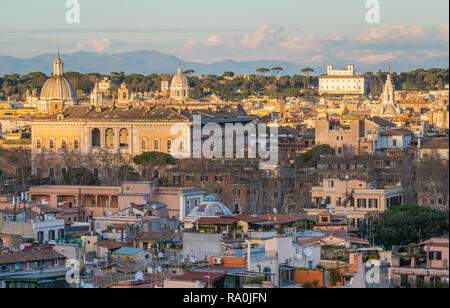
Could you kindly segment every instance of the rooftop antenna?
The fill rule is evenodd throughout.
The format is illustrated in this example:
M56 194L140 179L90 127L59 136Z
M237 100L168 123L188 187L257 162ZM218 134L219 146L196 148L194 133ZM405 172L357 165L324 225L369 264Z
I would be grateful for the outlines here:
M390 75L391 73L391 66L389 62L388 67L388 71Z

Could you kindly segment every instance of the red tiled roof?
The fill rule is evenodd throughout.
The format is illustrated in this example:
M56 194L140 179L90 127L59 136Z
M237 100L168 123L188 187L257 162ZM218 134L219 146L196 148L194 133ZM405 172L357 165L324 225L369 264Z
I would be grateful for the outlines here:
M106 248L110 250L114 249L118 249L122 247L120 243L119 243L115 241L110 240L106 241L103 241L98 243L98 246Z
M223 216L219 217L202 217L198 220L198 224L201 225L231 225L237 222L238 220L237 218L229 216Z
M235 217L239 220L241 220L249 223L256 222L270 221L271 222L283 223L284 224L299 221L302 219L297 217L287 215L275 214L266 214L264 215L259 216L243 215L235 215Z

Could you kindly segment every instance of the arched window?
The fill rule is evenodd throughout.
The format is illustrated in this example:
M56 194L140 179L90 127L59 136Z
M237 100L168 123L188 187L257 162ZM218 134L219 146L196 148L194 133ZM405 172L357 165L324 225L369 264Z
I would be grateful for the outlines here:
M158 151L160 150L159 139L154 139L153 145L153 149L154 151Z
M119 133L119 139L121 148L122 147L128 147L128 130L126 129L121 129Z
M36 147L37 149L41 149L42 147L42 141L39 137L36 141Z
M110 129L107 129L105 133L106 145L107 148L113 148L114 146L114 133L113 129L109 128Z
M50 138L49 141L49 148L50 150L54 150L55 148L55 140L52 138Z
M141 151L147 151L147 141L144 137L141 141Z
M167 153L168 153L170 154L172 150L172 141L173 140L169 139L167 141Z
M61 149L65 151L67 150L67 141L66 139L62 139L61 142Z
M79 140L78 139L74 139L74 148L76 151L79 150Z
M100 130L96 128L95 127L92 131L92 146L95 147L100 147Z

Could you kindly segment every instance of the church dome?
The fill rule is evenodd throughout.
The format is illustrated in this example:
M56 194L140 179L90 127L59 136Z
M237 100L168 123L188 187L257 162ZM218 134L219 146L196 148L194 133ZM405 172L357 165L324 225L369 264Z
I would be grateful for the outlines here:
M76 101L76 93L75 89L72 84L68 79L63 76L63 62L61 61L59 51L57 58L54 62L54 71L52 75L46 82L43 87L41 92L40 99L45 101L49 100Z
M216 196L212 195L207 195L204 199L202 204L194 208L189 214L190 217L212 217L227 216L231 216L232 212L223 204L219 202L219 200Z
M181 65L180 67L179 65L177 74L172 79L170 88L171 98L173 98L179 100L187 99L189 96L189 90L190 92L188 80L184 74L183 76Z

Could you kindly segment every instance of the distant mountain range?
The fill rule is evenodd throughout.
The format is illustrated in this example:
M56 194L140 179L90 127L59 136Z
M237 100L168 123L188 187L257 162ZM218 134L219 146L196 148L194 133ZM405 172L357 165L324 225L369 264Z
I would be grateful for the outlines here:
M182 64L184 70L191 69L195 71L194 75L209 74L214 74L218 75L227 71L231 71L237 74L255 73L256 69L263 67L268 68L279 67L283 68L282 74L299 74L304 65L281 61L274 61L268 60L241 62L230 60L215 62L209 64L196 62L190 62L184 61L172 55L165 54L158 51L150 50L145 50L141 51L127 52L115 54L88 52L81 51L70 54L63 54L64 68L65 71L75 71L83 73L97 72L103 74L108 74L112 72L125 72L126 74L135 73L147 75L153 73L175 73L179 64ZM0 75L15 73L23 74L39 71L48 74L52 72L52 64L57 54L43 54L31 58L25 59L8 56L0 56ZM324 70L323 66L320 70Z
M283 61L267 60L243 61L225 60L211 63L189 62L172 55L153 50L144 50L140 51L126 52L114 54L79 51L72 54L62 54L65 72L76 71L82 73L94 73L108 74L115 72L136 73L146 75L154 73L175 73L180 63L185 71L190 69L195 71L194 75L209 74L220 75L227 71L231 71L237 74L246 74L255 73L256 69L263 67L269 69L282 66L283 70L280 74L294 75L301 73L301 69L308 67L314 68L316 74L322 74L326 72L326 63L301 64ZM9 56L0 56L0 76L13 73L25 74L38 71L48 74L52 72L52 65L57 53L48 53L26 59ZM405 72L417 69L414 64L405 62L398 59L389 63L367 64L354 63L358 74L369 71L376 72L380 69L386 71L390 63L397 72ZM339 58L328 59L329 63L334 64L336 68L347 68L348 63ZM438 63L448 63L448 58L444 57ZM422 68L426 69L431 67L421 62Z

